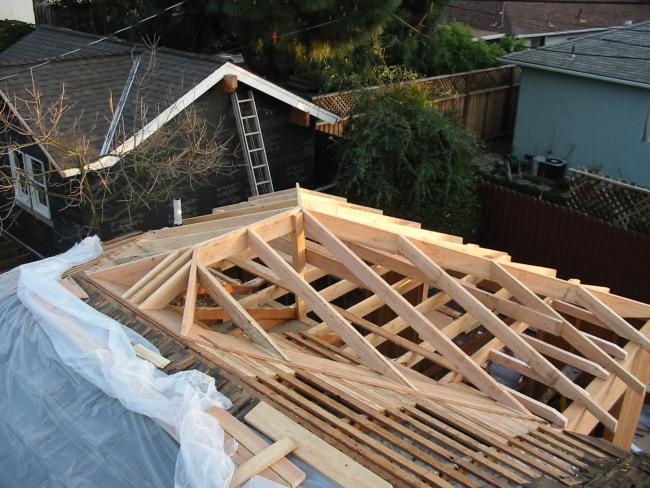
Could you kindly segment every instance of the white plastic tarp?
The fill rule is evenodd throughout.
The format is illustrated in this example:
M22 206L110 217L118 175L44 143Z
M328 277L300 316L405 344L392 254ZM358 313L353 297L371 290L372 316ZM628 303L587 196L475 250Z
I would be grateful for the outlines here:
M127 333L125 327L81 301L57 281L62 273L71 267L89 261L102 253L99 238L91 236L64 254L25 265L0 277L0 306L10 306L16 296L47 337L65 367L77 374L109 396L116 399L128 410L148 417L164 428L180 445L175 467L174 483L177 488L220 488L226 486L235 466L224 448L223 432L216 419L205 412L214 407L228 408L231 402L216 390L213 378L195 370L176 373L168 376L134 354L130 338L138 334ZM259 476L247 483L247 488L279 486ZM73 486L69 479L63 479L60 486ZM78 471L67 475L83 476ZM12 375L9 371L5 376L5 381ZM149 449L158 449L154 443Z

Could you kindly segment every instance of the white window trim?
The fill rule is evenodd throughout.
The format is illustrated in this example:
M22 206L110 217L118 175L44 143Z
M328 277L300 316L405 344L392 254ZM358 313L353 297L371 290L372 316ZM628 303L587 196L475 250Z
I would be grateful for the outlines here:
M9 157L12 176L15 196L17 201L25 205L31 206L31 198L29 192L29 185L27 188L27 192L23 191L22 185L20 183L20 178L27 178L27 172L25 167L24 158L22 160L23 162L21 171L18 170L16 162L17 155L22 156L22 153L12 150L9 153Z
M43 174L46 175L46 166L41 160L37 159L22 151L13 150L9 152L10 165L14 184L14 190L17 203L35 212L46 219L50 219L51 215L49 205L49 197L47 194L47 185L46 176L43 177L43 182L38 181L34 176L33 161L37 161L43 169ZM23 173L22 177L28 180L27 192L24 192L19 182L21 176L16 164L16 158L18 154L21 157L23 166ZM37 187L41 187L45 197L45 205L39 199L39 191Z

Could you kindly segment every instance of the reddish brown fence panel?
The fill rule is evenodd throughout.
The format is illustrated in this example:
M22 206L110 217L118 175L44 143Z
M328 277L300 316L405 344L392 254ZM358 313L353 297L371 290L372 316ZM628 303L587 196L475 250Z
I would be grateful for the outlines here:
M519 69L514 64L500 67L491 68L456 74L444 75L404 82L399 84L405 86L416 85L423 89L439 110L451 113L454 118L461 125L484 139L492 139L509 133L513 130L519 82ZM312 98L313 102L344 118L335 124L318 123L316 127L319 131L333 135L342 136L350 109L360 91L356 89L322 95ZM380 87L369 87L364 90L375 90Z
M485 184L482 188L482 215L479 245L508 252L515 261L555 268L560 278L579 278L583 283L610 287L613 293L644 301L650 301L650 237L625 230L567 208L527 196L493 184Z

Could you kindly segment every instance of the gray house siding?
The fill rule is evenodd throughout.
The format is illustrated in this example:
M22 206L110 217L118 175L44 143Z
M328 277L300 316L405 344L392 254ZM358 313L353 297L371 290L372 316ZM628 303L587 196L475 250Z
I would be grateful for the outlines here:
M513 145L513 153L521 159L525 154L551 156L566 160L570 166L581 166L600 169L604 174L646 186L650 186L650 143L643 141L645 127L650 109L650 90L534 69L524 68L520 88Z

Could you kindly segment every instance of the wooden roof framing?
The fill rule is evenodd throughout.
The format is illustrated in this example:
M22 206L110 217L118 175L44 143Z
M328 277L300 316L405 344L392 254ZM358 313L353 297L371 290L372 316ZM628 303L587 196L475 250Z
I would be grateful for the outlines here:
M148 318L239 376L254 389L281 391L297 405L305 405L295 391L313 398L327 389L346 399L346 407L329 408L359 424L359 411L378 412L368 428L377 435L375 423L395 431L389 442L424 441L402 427L405 423L431 437L431 419L422 420L412 406L440 409L477 420L491 440L495 425L510 425L503 434L514 452L545 450L547 467L562 470L556 457L564 448L549 453L549 438L566 440L545 421L581 434L589 434L600 423L609 431L616 446L629 449L650 375L645 367L650 349L650 305L613 295L606 289L557 278L554 270L512 262L508 254L463 243L460 238L423 229L416 223L384 215L378 210L354 205L340 198L298 188L253 198L185 222L183 226L150 232L124 242L81 270L75 270L121 303ZM472 485L432 459L413 454L439 472L431 479L410 465L401 467L424 483L445 486L445 478ZM519 385L504 386L490 374L492 363L509 369L523 377ZM511 459L488 474L470 467L469 473L490 484L513 466ZM577 381L568 376L569 369L578 370ZM504 476L512 482L518 476L509 472Z

